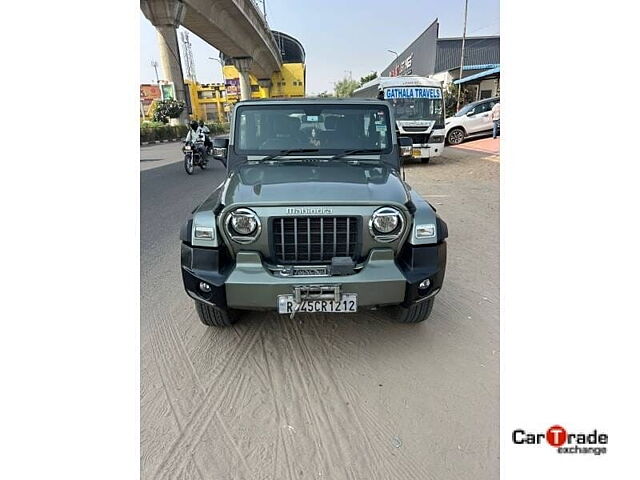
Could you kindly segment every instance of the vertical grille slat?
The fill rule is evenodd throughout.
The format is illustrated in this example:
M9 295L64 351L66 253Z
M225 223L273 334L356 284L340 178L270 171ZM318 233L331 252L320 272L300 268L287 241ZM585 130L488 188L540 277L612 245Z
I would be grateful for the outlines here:
M311 242L312 244L311 235L311 219L307 217L307 258L312 261L311 254Z
M280 219L281 237L281 249L282 257L283 261L286 260L285 243L284 230L285 232L284 225L284 219Z
M333 221L333 256L336 256L337 242L337 218L334 218Z
M347 256L357 260L359 256L360 238L359 219L355 217L336 217L306 216L304 217L282 217L274 218L271 223L271 255L273 260L281 264L289 264L293 263L302 264L329 263L334 256Z
M294 260L297 261L298 259L298 233L297 222L297 218L294 218L294 241L295 255Z
M322 216L320 219L320 258L318 259L322 260L323 258L324 236L324 228L323 230L324 224L324 219Z

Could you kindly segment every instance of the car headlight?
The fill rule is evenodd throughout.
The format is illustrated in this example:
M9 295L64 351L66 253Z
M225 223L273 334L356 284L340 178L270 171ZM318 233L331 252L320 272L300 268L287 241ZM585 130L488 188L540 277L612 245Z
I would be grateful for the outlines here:
M431 135L428 140L428 143L443 143L444 141L444 136L442 135Z
M251 243L256 239L260 232L261 226L259 218L252 210L245 208L238 208L229 214L227 221L227 229L230 236L233 240L239 243Z
M369 223L369 229L372 236L377 240L381 242L390 242L396 239L402 234L403 226L403 216L397 209L390 207L382 207L374 212Z

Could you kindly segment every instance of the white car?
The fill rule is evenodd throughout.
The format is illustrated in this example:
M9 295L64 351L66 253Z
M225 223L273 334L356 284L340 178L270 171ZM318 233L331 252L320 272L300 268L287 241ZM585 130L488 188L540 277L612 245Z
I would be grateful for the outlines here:
M491 117L491 111L494 105L500 101L498 96L493 98L480 100L466 105L457 112L454 116L450 117L445 120L445 137L448 144L453 145L459 145L466 137L492 132L493 124Z

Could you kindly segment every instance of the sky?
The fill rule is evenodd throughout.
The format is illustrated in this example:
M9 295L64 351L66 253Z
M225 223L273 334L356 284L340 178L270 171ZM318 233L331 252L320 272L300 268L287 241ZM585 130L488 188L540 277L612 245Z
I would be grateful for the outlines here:
M304 0L265 0L267 20L271 28L291 35L302 43L306 52L307 95L333 91L334 83L349 75L356 80L373 71L381 72L395 57L386 50L402 51L437 18L440 24L439 38L462 36L464 15L464 0L396 0L392 2L376 0L325 0L321 2ZM499 14L499 0L469 0L467 28L467 36L494 35L500 33ZM200 83L221 82L220 63L207 57L218 57L218 51L193 34L190 34L197 79ZM155 73L150 61L159 61L159 56L155 29L140 11L141 44L140 59L141 83L155 82ZM162 80L162 70L159 65L158 72Z

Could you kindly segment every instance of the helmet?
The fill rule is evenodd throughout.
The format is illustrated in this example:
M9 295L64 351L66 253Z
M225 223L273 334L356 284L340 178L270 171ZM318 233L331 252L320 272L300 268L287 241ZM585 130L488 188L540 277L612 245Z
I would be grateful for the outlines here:
M197 121L192 121L190 125L193 130L197 130L198 126L199 126Z

